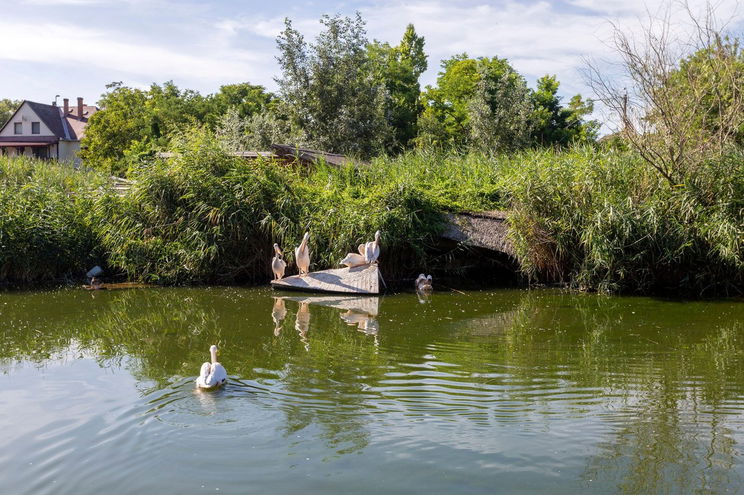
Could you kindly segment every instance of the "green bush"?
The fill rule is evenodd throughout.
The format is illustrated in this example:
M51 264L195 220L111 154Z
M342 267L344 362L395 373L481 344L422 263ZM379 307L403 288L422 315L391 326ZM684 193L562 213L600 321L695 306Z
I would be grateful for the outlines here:
M22 285L31 284L48 284L71 278L81 278L90 267L103 260L96 231L97 220L92 214L94 202L105 194L105 178L95 173L75 170L70 165L29 159L0 157L0 284Z
M506 184L511 204L511 234L523 269L535 280L567 283L578 288L620 292L733 293L740 289L744 278L743 219L742 206L744 183L741 155L735 155L711 165L710 174L672 189L661 177L630 153L599 152L588 148L561 153L545 152L523 155L523 166Z

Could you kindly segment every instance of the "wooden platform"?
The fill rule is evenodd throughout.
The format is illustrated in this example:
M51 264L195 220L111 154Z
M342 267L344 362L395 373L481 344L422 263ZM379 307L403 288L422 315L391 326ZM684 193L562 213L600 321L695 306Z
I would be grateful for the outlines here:
M349 268L341 268L312 272L304 276L291 276L278 280L271 280L272 287L276 289L326 293L365 294L371 295L379 294L379 267L375 264Z

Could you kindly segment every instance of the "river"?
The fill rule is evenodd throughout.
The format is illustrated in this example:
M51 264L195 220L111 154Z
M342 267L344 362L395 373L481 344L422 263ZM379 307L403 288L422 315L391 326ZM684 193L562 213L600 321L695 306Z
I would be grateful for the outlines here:
M427 297L399 293L378 298L316 297L257 288L161 288L117 291L0 292L0 494L202 493L507 494L643 494L740 493L744 484L744 304L740 301L688 301L576 294L551 290L502 290L437 293ZM230 378L222 391L196 391L194 380L214 343Z

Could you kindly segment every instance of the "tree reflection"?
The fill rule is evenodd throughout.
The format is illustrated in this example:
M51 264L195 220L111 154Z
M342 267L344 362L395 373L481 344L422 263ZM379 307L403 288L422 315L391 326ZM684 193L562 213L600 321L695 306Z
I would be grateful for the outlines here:
M643 298L614 298L547 291L452 294L439 293L424 305L412 294L385 298L384 313L380 312L380 298L314 298L278 295L263 290L213 289L155 289L91 294L81 291L0 294L0 357L4 371L12 374L14 361L30 361L40 365L74 348L90 352L102 366L124 366L138 379L157 389L195 377L210 344L220 345L220 359L236 380L259 385L271 395L271 408L282 411L286 436L317 426L320 436L338 455L363 450L370 441L373 413L394 410L408 417L419 415L453 414L472 437L482 436L484 430L517 419L525 430L550 430L554 418L599 425L599 432L581 476L621 493L710 492L736 491L742 482L735 435L741 423L741 398L744 394L744 306L723 302L672 303ZM389 386L391 371L396 382L416 388L415 400ZM202 411L213 411L213 396L205 395ZM285 330L286 321L294 322L296 332ZM437 374L435 387L425 380Z

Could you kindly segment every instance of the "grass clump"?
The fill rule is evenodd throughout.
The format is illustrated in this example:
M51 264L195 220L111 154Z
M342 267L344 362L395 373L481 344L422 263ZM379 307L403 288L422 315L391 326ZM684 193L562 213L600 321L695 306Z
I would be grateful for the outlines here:
M523 156L522 166L507 182L511 209L511 234L523 268L534 280L566 283L578 288L615 292L668 292L692 294L735 293L740 290L744 279L744 251L741 240L744 233L742 155L735 154L710 165L711 170L694 181L671 188L663 179L631 153L599 152L588 148L574 150L570 153L536 152Z
M93 172L74 170L71 165L25 158L0 157L0 284L19 285L56 283L71 278L78 278L96 263L101 263L102 256L96 231L97 220L92 214L93 206L97 200L105 195L105 177Z

